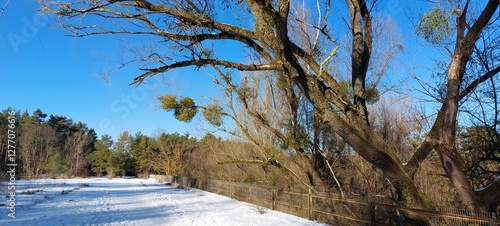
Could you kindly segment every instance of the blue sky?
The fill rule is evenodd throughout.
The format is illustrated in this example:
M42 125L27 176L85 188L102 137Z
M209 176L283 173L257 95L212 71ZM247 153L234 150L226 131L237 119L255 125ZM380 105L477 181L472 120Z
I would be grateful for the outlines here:
M156 79L148 79L149 86L131 86L127 85L141 72L133 65L121 69L112 74L111 81L102 80L103 71L115 68L122 52L122 43L117 41L118 36L96 36L84 38L67 37L68 31L52 26L53 22L45 15L37 12L38 2L31 0L16 0L11 3L0 19L0 109L5 109L9 106L22 111L27 110L31 113L39 107L46 114L62 115L87 124L90 128L94 128L99 135L108 134L115 138L123 131L128 131L133 134L139 131L147 135L153 135L157 129L163 129L167 132L188 133L200 137L207 133L199 128L205 125L198 116L192 123L185 123L175 120L172 114L159 109L155 96L166 92L193 97L217 95L213 84L208 76L195 72L190 68L169 73L167 81L175 86L166 85ZM388 1L382 10L390 17L401 19L403 15L402 6L396 1ZM405 22L398 21L398 26L406 26L401 28L407 39L405 45L405 54L416 50L420 46L412 46L411 30ZM406 59L414 63L413 55Z
M117 71L111 77L111 82L101 78L104 71L114 68L114 59L107 59L115 53L121 54L121 44L112 36L105 36L82 38L67 37L68 32L62 29L52 27L48 17L36 12L37 2L30 0L17 0L11 2L8 8L0 19L0 109L5 109L9 106L22 111L27 110L31 113L39 107L46 114L61 115L86 123L90 128L94 128L99 135L109 134L116 138L123 131L134 133L139 131L147 135L153 135L157 129L163 129L169 132L189 133L201 137L205 132L199 130L201 121L196 119L190 124L176 121L172 114L159 109L155 96L164 92L173 92L184 95L202 95L206 88L207 78L202 79L197 75L184 75L175 89L153 79L148 80L149 86L131 86L127 85L141 72L134 67L130 66ZM179 76L174 72L173 77L178 80Z

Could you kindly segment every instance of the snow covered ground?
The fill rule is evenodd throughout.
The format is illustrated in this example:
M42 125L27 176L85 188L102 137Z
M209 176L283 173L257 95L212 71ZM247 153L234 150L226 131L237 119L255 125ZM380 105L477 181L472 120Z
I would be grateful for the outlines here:
M172 188L154 180L138 179L120 179L91 178L87 179L61 179L27 180L16 181L16 209L15 218L9 217L8 201L9 197L6 185L1 186L2 198L0 205L0 225L37 225L46 226L69 225L128 225L149 226L164 225L183 226L198 225L202 226L247 225L324 225L319 223L294 216L266 209L215 194L199 190L187 190Z

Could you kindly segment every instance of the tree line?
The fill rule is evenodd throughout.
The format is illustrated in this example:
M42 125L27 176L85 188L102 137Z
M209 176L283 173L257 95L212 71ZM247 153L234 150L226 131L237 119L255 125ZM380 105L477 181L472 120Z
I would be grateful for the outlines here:
M145 178L151 174L178 175L187 175L203 177L214 175L222 175L224 172L214 173L205 173L207 167L216 172L218 163L216 157L209 161L205 158L209 155L218 155L225 152L214 148L235 143L238 148L249 148L241 142L227 141L209 134L201 139L194 138L187 134L159 132L155 137L145 135L140 132L133 135L126 131L121 133L115 142L111 136L104 134L99 139L94 129L90 128L83 122L74 122L71 118L61 115L48 115L37 109L30 114L27 110L23 112L7 108L0 112L0 154L7 159L8 153L7 133L9 120L6 119L15 111L15 128L16 156L17 172L16 176L24 178L38 178L45 175L55 178L65 177L63 178L97 176L106 176L110 178L122 176L137 176ZM8 169L7 161L1 161L0 166L4 178ZM225 176L216 178L232 180L239 180L239 178Z
M121 133L115 142L110 135L103 135L99 139L94 129L88 127L85 123L75 122L70 118L60 115L48 115L37 109L30 114L27 110L23 112L7 108L0 113L0 153L7 159L8 154L7 137L8 117L13 110L15 112L16 152L17 175L27 178L38 178L43 174L47 174L52 177L100 176L105 175L111 177L129 175L140 175L146 177L151 173L157 173L177 175L181 175L185 167L182 163L183 153L192 150L198 146L198 140L187 135L161 133L157 138L152 138L139 133L133 136L126 132ZM2 161L0 166L4 174L7 170L7 161Z
M70 118L60 115L48 115L37 109L30 114L27 110L23 112L7 108L0 113L1 124L0 139L0 153L7 158L7 121L8 113L12 111L16 112L15 115L16 134L15 138L16 146L17 174L32 178L36 178L43 174L50 174L54 176L58 176L63 174L70 177L86 175L86 171L87 163L85 157L94 150L94 142L98 139L95 131L82 122L75 122ZM0 163L1 169L6 169L6 161Z
M176 175L232 181L278 187L283 189L302 190L309 188L301 182L306 181L314 190L334 192L344 197L359 197L364 198L383 197L390 201L397 201L398 197L397 190L380 170L375 169L365 160L358 155L342 140L331 134L322 134L323 139L328 139L328 151L321 156L313 152L300 153L275 150L272 156L274 163L264 164L259 163L260 150L251 143L241 139L223 139L208 133L200 139L184 134L159 132L153 136L148 136L139 132L133 135L126 131L121 133L115 142L110 135L102 135L99 139L94 131L81 122L74 123L72 119L63 116L51 115L47 117L39 108L32 113L16 111L17 145L17 162L20 175L31 178L37 178L44 174L54 177L70 177L105 176L109 178L125 176L134 176L146 178L151 174ZM497 163L478 150L492 148L499 152L498 142L500 134L480 125L460 129L459 137L460 152L467 161L468 174L475 185L479 187L484 186L495 180L493 172L497 171ZM393 112L387 108L373 110L372 118L379 134L399 150L398 156L403 159L408 159L412 150L423 137L420 133L414 133L423 122L418 120L407 120L412 114L413 110L403 109ZM453 192L452 186L443 180L444 171L439 167L439 157L435 154L425 162L426 167L417 174L417 180L421 187L440 207L461 207L457 193ZM6 145L7 117L12 109L8 108L1 112L0 150L3 156L7 155ZM4 160L1 164L4 175L7 170ZM242 160L255 158L255 162Z

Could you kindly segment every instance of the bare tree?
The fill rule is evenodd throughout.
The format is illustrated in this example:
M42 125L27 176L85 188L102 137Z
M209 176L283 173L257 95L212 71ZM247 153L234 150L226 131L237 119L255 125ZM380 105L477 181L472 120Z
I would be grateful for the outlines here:
M21 127L19 138L19 150L23 173L31 178L37 178L42 172L50 156L56 152L57 144L57 140L56 131L51 127L47 125L26 124Z
M411 207L433 209L434 203L420 191L414 180L415 174L433 149L438 153L444 170L465 205L471 209L493 211L500 203L500 180L496 180L482 190L474 190L463 170L460 157L456 149L456 130L459 102L480 84L500 72L500 65L494 65L482 75L478 75L470 81L464 80L465 71L471 63L470 58L482 31L498 21L494 17L499 5L499 0L489 0L472 23L467 23L469 1L458 11L457 33L452 56L447 71L445 98L434 123L424 140L409 159L408 164L403 164L396 151L370 125L367 104L366 79L373 51L373 7L376 1L370 2L363 0L346 0L348 17L346 21L351 35L351 68L350 75L353 98L349 97L338 76L324 67L326 62L336 54L336 47L329 49L312 48L317 37L310 37L312 46L297 41L292 33L294 22L304 20L291 10L295 5L291 0L201 1L184 0L180 1L155 1L141 0L107 1L80 0L73 3L47 0L40 0L46 11L53 13L62 26L73 32L78 37L101 34L150 35L153 40L151 49L163 50L167 48L169 53L164 54L160 51L140 58L147 65L140 69L145 72L134 79L133 83L142 83L148 77L178 68L212 66L217 72L220 80L227 80L226 85L233 84L232 91L241 103L245 105L246 93L240 83L236 82L238 77L235 71L275 71L278 76L279 89L290 94L291 98L299 93L314 110L316 119L326 125L358 154L381 171L396 189L399 199ZM226 40L245 46L240 49L253 56L249 62L227 59L218 50L225 47L218 44L220 40ZM328 20L306 21L316 31L320 44L336 43ZM280 137L281 131L270 124L257 112L251 115L253 121L275 136ZM331 1L318 1L321 18L327 18L330 13ZM236 17L232 20L220 18L217 13L233 12ZM98 17L104 21L99 24L88 23L86 17ZM302 147L296 143L291 146L298 153ZM266 163L277 165L273 159L266 159ZM224 10L216 11L221 5ZM153 43L162 43L158 47Z
M163 173L167 175L175 175L173 176L183 175L188 164L186 162L186 154L196 148L196 141L188 135L170 134L162 133L156 139L156 144L157 148L153 152L153 154L149 156L149 161L155 171Z
M92 145L93 139L90 134L88 134L83 131L77 131L70 134L65 140L64 146L64 150L66 161L69 165L69 172L68 172L70 176L76 176L80 175L82 169L86 164L86 160L84 157L89 154L92 150Z

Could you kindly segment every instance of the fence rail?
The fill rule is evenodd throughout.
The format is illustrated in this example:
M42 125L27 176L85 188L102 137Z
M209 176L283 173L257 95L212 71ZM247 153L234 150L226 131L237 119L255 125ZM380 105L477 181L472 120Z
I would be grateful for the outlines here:
M499 213L485 213L469 211L458 211L435 212L392 205L362 200L342 198L325 194L315 194L311 191L297 192L284 190L271 187L215 180L210 180L176 176L165 176L155 175L155 178L159 181L178 184L180 186L194 188L211 192L256 205L305 218L334 225L422 225L479 226L500 225Z

